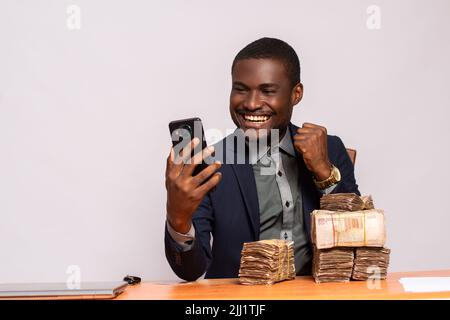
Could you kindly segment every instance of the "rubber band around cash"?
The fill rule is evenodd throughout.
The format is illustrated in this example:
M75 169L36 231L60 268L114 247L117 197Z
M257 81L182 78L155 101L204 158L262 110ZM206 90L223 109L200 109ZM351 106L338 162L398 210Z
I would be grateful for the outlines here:
M364 246L366 246L367 245L366 240L366 212L363 211L363 225L364 241Z
M340 243L339 242L339 232L336 232L335 221L335 216L337 220L337 218L343 214L340 213L333 213L335 214L330 214L332 223L332 234L333 238L332 242L334 247L338 247ZM366 224L366 212L364 209L363 211L359 211L363 213L363 246L367 246Z

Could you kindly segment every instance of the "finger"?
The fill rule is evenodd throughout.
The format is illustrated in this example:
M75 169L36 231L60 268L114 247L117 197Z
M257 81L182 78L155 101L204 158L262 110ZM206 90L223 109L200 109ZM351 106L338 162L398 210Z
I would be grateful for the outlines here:
M314 138L326 136L326 129L324 128L320 128L316 127L318 128L311 128L301 129L297 131L297 135L300 136L309 136L312 138Z
M317 127L326 134L327 132L327 131L326 127L320 126Z
M209 180L199 187L196 190L201 193L203 197L213 188L219 183L222 177L222 173L218 172L216 172Z
M170 150L170 152L167 158L166 167L166 172L172 168L174 164L173 162L174 160L173 151L173 147L171 147Z
M309 138L314 134L312 133L300 133L296 134L293 138L295 140L303 139L305 138Z
M197 186L201 185L204 181L208 179L213 173L221 167L221 163L218 161L217 161L212 164L208 166L200 172L195 176L193 178L194 184Z
M172 170L175 165L174 162L174 154L173 147L171 147L170 150L169 156L167 157L166 168L166 178L168 174L168 172L170 172Z
M297 141L299 142L294 142L294 145L299 152L303 154L307 152L308 148L306 144L301 142L302 141Z
M170 152L169 156L167 160L166 173L166 178L175 178L179 175L182 170L183 166L183 163L181 162L177 164L176 162L175 164L175 153L173 147L172 147L170 151Z
M192 154L192 150L198 145L199 141L200 140L196 137L195 137L181 150L180 155L182 157L183 163L187 164L187 160L189 160Z
M186 176L192 176L192 172L193 173L195 168L198 164L202 163L202 159L203 160L210 156L214 151L214 148L215 147L211 146L206 148L201 152L197 153L184 167L182 173L181 171L181 175Z
M189 161L191 157L191 152L199 143L199 139L196 137L195 137L181 150L179 156L178 154L177 160L176 162L180 163L180 162L184 164L189 163Z
M202 150L202 152L199 152L193 156L191 163L196 165L202 163L202 161L213 154L215 150L214 146L209 146Z
M315 128L298 128L297 130L297 134L313 133L316 132L317 129Z
M312 123L306 122L304 123L303 123L302 127L305 128L317 128L321 126Z
M173 163L171 158L172 152L172 147L169 154L168 158L167 156L166 164L166 168L165 172L166 184L167 182L167 178L168 178L171 171L173 167Z
M293 139L296 141L299 140L306 140L311 139L309 138L313 135L310 133L300 133L302 134L298 134L294 135Z
M310 123L304 123L303 126L304 127L299 129L310 129L315 130L319 132L327 134L327 129L325 127L318 125Z

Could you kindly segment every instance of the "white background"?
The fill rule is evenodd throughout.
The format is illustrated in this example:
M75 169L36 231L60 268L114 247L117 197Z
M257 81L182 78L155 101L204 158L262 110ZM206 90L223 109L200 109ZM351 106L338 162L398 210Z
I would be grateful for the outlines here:
M388 245L392 250L391 271L449 269L450 213L447 204L450 182L449 113L450 101L450 2L445 0L389 1L342 0L302 1L64 1L0 0L0 282L47 281L65 281L68 265L79 265L83 280L119 280L126 274L140 275L146 280L171 280L176 279L165 259L163 240L165 213L164 169L170 142L167 124L171 120L194 116L202 117L206 128L233 129L228 110L231 63L236 53L248 43L263 36L279 37L292 45L300 55L305 92L303 101L295 108L293 122L299 125L306 121L325 125L331 134L340 135L347 147L357 148L356 176L362 194L372 194L377 207L385 209L388 227ZM66 9L71 3L81 7L81 30L68 30ZM372 4L381 7L381 30L368 30L366 8Z

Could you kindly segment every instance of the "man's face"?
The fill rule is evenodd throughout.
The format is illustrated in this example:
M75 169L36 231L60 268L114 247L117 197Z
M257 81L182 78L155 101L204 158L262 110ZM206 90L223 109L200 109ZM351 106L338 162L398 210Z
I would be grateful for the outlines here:
M259 130L264 128L269 135L271 129L279 129L280 139L285 131L291 118L293 106L299 102L302 96L302 85L300 84L293 88L285 68L281 61L272 59L246 59L236 62L232 74L232 88L230 96L230 111L232 119L236 126L247 132L248 129L254 129L257 133L258 139L264 135Z

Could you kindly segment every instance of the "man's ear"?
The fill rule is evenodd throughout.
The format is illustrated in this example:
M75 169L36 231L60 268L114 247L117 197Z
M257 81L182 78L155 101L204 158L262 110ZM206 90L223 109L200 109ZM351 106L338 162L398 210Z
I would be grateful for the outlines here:
M302 83L298 83L292 90L291 98L291 102L293 106L294 106L299 103L302 99L303 95L303 85Z

